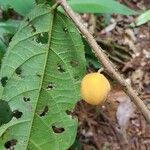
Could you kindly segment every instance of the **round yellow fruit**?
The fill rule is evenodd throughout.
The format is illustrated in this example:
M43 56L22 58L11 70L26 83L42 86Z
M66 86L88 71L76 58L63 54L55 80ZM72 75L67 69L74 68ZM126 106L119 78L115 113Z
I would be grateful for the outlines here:
M110 84L108 80L103 74L97 73L91 73L89 74L88 74L82 79L81 84L81 95L83 99L84 100L88 103L92 105L99 105L103 103L105 101L108 94L111 89L111 88Z

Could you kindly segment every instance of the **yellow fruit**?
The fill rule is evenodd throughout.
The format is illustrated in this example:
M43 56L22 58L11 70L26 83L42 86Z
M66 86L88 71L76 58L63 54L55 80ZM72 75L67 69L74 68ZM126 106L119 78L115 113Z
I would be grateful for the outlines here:
M84 100L88 103L92 105L97 105L101 104L105 101L108 94L110 90L111 89L110 84L106 77L102 74L98 73L91 73L89 74L88 74L82 79L81 84L81 95L83 99Z

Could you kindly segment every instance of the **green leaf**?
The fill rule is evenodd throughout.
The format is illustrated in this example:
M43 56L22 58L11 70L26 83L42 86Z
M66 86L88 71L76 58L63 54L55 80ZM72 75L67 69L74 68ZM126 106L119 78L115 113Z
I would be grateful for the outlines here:
M150 10L147 10L147 11L143 13L137 18L135 22L131 24L132 27L139 26L146 23L150 21Z
M74 10L75 11L81 13L103 13L114 14L114 13L116 14L131 15L137 14L137 12L131 9L124 5L123 5L116 1L112 0L69 0L68 2L70 5Z
M0 0L0 5L5 7L8 6L12 7L15 11L24 16L31 10L35 7L35 0Z
M53 12L49 6L39 5L32 11L22 23L18 31L13 38L6 54L3 60L0 75L2 82L0 88L1 94L1 99L7 101L12 111L15 111L15 115L11 121L0 128L0 149L11 148L15 147L15 150L35 150L39 149L44 150L66 150L71 146L75 138L77 130L77 119L72 117L70 114L76 103L80 98L80 81L85 72L85 64L84 47L79 33L72 22L64 14Z

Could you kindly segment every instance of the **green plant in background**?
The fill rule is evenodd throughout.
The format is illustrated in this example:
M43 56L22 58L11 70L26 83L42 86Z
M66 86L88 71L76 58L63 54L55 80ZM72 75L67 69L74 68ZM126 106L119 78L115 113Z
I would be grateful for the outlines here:
M74 11L82 13L101 13L114 14L112 13L118 14L129 15L133 15L137 14L137 12L132 10L129 8L125 6L114 0L69 0L68 2L73 9Z
M18 20L8 20L6 21L1 21L0 24L0 63L1 61L1 60L3 57L5 53L9 43L9 39L14 35L18 28L20 24L20 21Z
M36 5L35 0L24 0L23 2L20 0L0 0L0 4L2 8L7 9L8 8L12 8L21 15L24 16L28 14L30 10L32 10Z
M40 0L36 1L32 0L26 0L23 2L20 0L0 0L0 3L3 9L12 8L24 18L23 21L13 20L11 18L0 22L1 39L0 44L0 49L3 57L4 52L7 51L3 59L0 74L1 85L0 86L0 104L5 109L0 109L0 114L4 113L7 117L0 115L0 149L10 149L14 147L16 150L37 149L48 150L46 149L57 150L66 150L72 145L75 139L77 130L77 119L70 116L70 114L76 103L80 98L79 89L80 80L85 73L85 63L84 44L82 43L82 39L78 31L70 19L64 14L58 11L56 12L48 5L46 0ZM87 0L81 1L70 0L69 2L76 12L105 13L118 13L127 15L137 13L113 0L101 1L95 0L91 1ZM95 67L98 68L98 65L95 60L95 56L91 54L90 49L86 54L86 58L94 61ZM7 43L5 43L5 34L9 34L14 35L7 50ZM87 4L89 7L87 12L86 8ZM44 4L36 5L37 2Z
M113 0L72 0L68 0L69 3L75 11L76 11L80 13L86 12L84 13L94 13L98 14L100 13L109 15L115 13L126 15L134 15L138 13L125 6ZM18 14L22 16L26 16L30 10L32 10L36 5L37 4L42 3L46 3L47 5L48 1L46 0L24 0L23 4L21 0L0 0L0 5L2 9L3 10L7 11L8 8L11 8L15 10ZM4 34L10 34L13 35L18 28L20 23L20 21L16 20L10 18L8 21L3 20L3 21L0 22L0 31L3 31L1 32L0 33L0 61L3 56L7 48L8 42L9 41L5 41ZM96 68L99 66L97 60L92 59L96 56L93 57L92 55L90 56L87 54L89 57L92 57L92 58L88 58L94 63L94 67L96 64ZM52 3L54 1L52 0L48 3ZM92 54L90 51L89 53ZM62 9L59 10L62 11Z
M133 15L138 13L135 11L134 11L126 6L125 6L114 0L79 0L68 0L68 2L70 5L74 10L75 11L82 13L107 13L111 14L113 13L127 15ZM3 6L8 6L12 7L15 11L24 16L34 7L35 7L36 3L45 3L49 1L45 0L24 0L23 4L21 0L0 0L0 4Z
M132 27L139 26L146 23L150 21L150 10L148 10L146 11L139 16L135 21L135 22L131 24Z

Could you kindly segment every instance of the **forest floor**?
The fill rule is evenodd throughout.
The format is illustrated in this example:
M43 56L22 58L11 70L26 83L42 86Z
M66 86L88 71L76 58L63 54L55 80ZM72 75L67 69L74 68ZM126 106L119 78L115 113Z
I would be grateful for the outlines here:
M74 146L73 150L131 150L150 150L150 127L134 104L132 104L129 97L123 92L121 88L116 82L112 81L112 89L105 104L97 107L88 105L84 101L80 101L77 105L75 109L74 114L78 116L79 121L78 134ZM82 14L81 16L85 23L85 24L101 46L109 52L110 58L116 65L116 66L126 79L126 80L138 92L140 96L150 110L150 23L133 28L129 27L130 23L135 20L136 16L131 16L115 15L111 16L111 21L107 24L103 25L104 17L100 16L96 16L88 14ZM142 11L150 8L150 0L121 0L122 3L126 5L135 10ZM96 69L90 66L87 70L88 72L95 71ZM112 49L112 45L116 45ZM105 70L102 72L105 73Z

